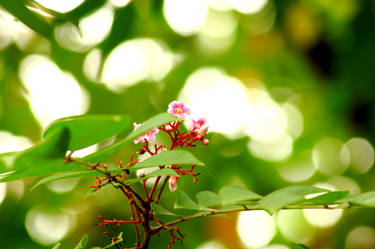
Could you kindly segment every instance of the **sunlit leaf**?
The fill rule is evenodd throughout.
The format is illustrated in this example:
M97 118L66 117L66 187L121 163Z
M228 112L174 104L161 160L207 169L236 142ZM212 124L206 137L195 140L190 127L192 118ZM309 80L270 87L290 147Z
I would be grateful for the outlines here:
M375 207L375 191L370 191L372 192L368 192L353 196L350 196L344 200L346 201L357 206L370 207Z
M185 165L194 165L194 164L203 166L205 164L204 163L200 161L191 153L187 151L179 150L171 150L173 151L168 151L159 153L144 160L139 163L138 163L133 167L130 169L139 169L143 168L159 166L164 165L170 165L174 164Z
M54 245L52 249L59 249L59 248L61 245L61 243L57 243L59 244Z
M306 200L305 197L306 195L324 192L328 192L328 190L318 188L311 186L293 186L284 188L275 191L262 198L259 203L261 207L271 214L278 210L287 205L296 204Z
M198 193L197 192L196 198L198 202L198 204L202 207L212 207L221 205L222 201L220 196L217 194L213 192L209 191L202 191Z
M74 249L85 249L88 242L88 235L85 234L82 238L80 242L76 245Z
M84 148L97 143L105 139L118 134L125 130L130 124L129 118L125 116L115 115L83 115L79 116L76 116L59 119L53 122L47 129L42 136L44 137L48 136L52 132L58 129L65 128L69 129L70 137L68 148L70 150L76 150Z
M219 193L222 199L223 204L229 204L233 203L234 204L238 203L238 204L243 201L256 200L261 198L261 196L249 190L239 186L226 186L221 189Z
M177 193L176 201L174 205L174 208L177 209L185 209L198 210L200 209L199 205L192 200L183 190L179 190Z
M129 134L125 139L121 140L106 148L85 157L84 160L91 162L102 161L118 151L128 144L133 142L134 139L154 128L170 122L178 120L176 117L168 113L161 113L144 122L139 128Z
M173 216L177 216L177 215L170 211L166 209L160 205L153 202L152 201L151 206L153 210L153 213L156 215L164 215Z
M349 195L349 191L336 191L332 192L329 192L318 196L307 200L300 204L318 204L325 205L334 204L335 202L344 198Z

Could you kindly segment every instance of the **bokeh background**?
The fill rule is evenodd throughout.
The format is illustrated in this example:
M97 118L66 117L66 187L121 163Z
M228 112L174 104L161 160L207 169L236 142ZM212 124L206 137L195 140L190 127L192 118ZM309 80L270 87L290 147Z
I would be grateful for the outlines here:
M217 191L225 184L243 185L260 194L266 194L278 188L294 184L309 184L339 190L350 190L352 194L374 190L375 96L375 2L351 0L112 0L57 0L15 1L28 8L23 9L7 0L2 0L0 12L0 153L24 149L41 139L42 132L52 120L66 116L82 114L126 114L139 123L158 113L167 111L167 104L174 100L184 101L191 109L193 117L206 117L210 126L210 146L194 148L195 155L206 163L198 184L193 185L191 179L182 179L179 184L191 197L201 190ZM109 188L84 199L93 179L77 179L54 182L30 191L37 179L0 183L0 244L2 249L21 249L50 248L61 240L63 249L73 248L84 233L89 234L89 247L102 246L107 242L98 223L98 216L128 219L127 201L119 194ZM232 215L231 219L221 217L198 220L181 225L182 232L187 235L182 245L177 244L172 248L225 249L250 248L287 249L290 241L305 243L315 249L375 249L375 211L371 209L347 210L307 210L283 211L271 216L262 211L247 212ZM129 145L107 162L112 163L117 159L127 160L137 147ZM166 248L169 242L168 233L152 239L152 248ZM46 25L36 23L37 33L22 23L31 23L28 13L36 14ZM77 156L90 153L113 142L116 138L73 154ZM131 246L134 236L132 227L123 226L124 236ZM173 206L174 193L167 193L163 206Z

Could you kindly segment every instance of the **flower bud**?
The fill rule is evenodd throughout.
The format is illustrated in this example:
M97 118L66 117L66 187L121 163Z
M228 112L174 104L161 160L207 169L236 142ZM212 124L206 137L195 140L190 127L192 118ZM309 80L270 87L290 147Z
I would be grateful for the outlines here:
M199 129L198 134L202 137L203 137L207 134L209 126L206 124L205 124Z
M145 172L144 169L141 169L137 170L136 174L138 178L141 178L145 176Z
M207 145L211 142L207 139L205 139L201 142L205 145Z
M177 181L179 178L179 176L171 176L169 180L169 188L173 193L177 188Z
M167 148L163 146L162 148L161 146L161 151L164 152L168 151L167 150Z

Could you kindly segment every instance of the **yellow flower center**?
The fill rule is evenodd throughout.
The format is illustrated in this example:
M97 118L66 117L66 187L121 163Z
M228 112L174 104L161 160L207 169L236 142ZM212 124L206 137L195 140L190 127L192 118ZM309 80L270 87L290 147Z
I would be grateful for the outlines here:
M179 114L183 112L182 108L178 107L176 109L175 107L175 111L178 115Z

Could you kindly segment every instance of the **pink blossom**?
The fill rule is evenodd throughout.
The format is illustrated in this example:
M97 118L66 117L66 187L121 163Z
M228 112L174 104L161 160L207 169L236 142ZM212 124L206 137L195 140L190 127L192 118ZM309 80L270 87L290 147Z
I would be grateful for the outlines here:
M206 122L206 119L204 118L200 118L197 120L192 120L192 122L190 124L190 131L194 131L194 130L196 131L200 129Z
M169 188L173 193L177 188L177 181L179 178L179 176L171 176L169 180Z
M192 120L192 123L190 125L190 131L194 131L198 133L199 135L199 136L203 137L207 134L208 130L208 125L206 124L206 120L205 118L201 118L197 120Z
M173 101L168 106L168 113L172 114L181 119L184 119L186 114L190 114L190 109L183 104L185 103L181 102Z
M155 140L155 134L159 132L159 130L158 128L154 128L139 137L134 140L134 143L138 143L141 142L143 143L147 141L150 142ZM135 130L141 126L141 124L133 123L134 129Z

